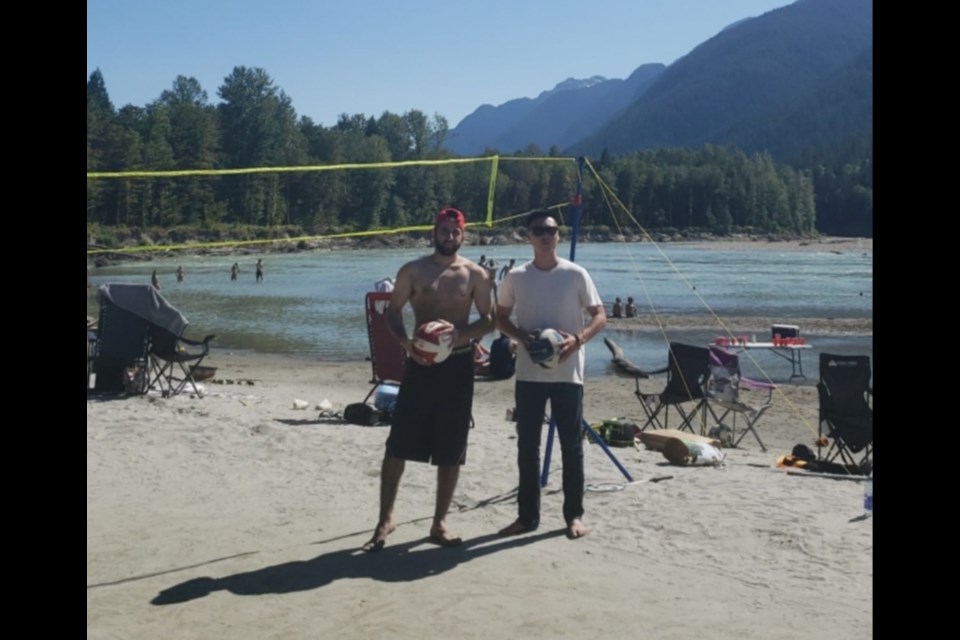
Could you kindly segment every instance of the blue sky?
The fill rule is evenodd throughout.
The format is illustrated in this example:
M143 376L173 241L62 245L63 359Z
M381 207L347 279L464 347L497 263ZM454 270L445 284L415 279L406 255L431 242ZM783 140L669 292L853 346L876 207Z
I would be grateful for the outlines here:
M540 0L266 0L87 0L87 77L99 67L114 107L147 105L172 85L178 75L197 78L212 104L219 103L218 88L235 66L261 67L291 99L296 113L331 127L341 113L379 116L386 110L400 115L412 109L446 117L452 128L483 103L497 105L518 97L534 97L569 77L625 78L642 63L671 63L730 24L793 3L780 0Z

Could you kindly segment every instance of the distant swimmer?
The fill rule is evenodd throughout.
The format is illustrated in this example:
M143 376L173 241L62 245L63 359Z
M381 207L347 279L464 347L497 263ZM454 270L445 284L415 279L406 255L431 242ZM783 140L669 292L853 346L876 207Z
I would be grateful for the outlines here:
M151 283L154 289L159 291L161 287L160 286L157 271L153 270L151 278Z
M503 267L500 271L498 279L502 281L503 279L510 270L512 270L515 264L515 259L511 258L509 264Z
M184 271L182 265L177 268L176 274L177 282L181 284L184 280Z
M628 299L625 311L628 318L637 316L637 308L632 297L628 297Z
M622 301L620 297L616 297L613 306L612 304L611 318L623 318L623 305Z
M231 281L236 281L238 277L238 274L240 270L239 264L235 262L231 268Z
M264 267L262 259L258 259L256 266L256 282L258 283L262 281L264 276L263 269L264 271Z

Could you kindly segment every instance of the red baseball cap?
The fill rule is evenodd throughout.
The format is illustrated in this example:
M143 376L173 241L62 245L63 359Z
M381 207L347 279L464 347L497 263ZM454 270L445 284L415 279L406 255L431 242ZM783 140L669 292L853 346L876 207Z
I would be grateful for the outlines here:
M437 215L435 219L435 226L439 225L444 220L451 220L455 222L460 229L464 229L466 222L464 214L456 208L443 208Z

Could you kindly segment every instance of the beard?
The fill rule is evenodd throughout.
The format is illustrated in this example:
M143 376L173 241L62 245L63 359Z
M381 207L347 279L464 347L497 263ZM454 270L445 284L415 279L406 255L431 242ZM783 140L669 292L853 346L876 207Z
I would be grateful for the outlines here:
M455 255L463 242L456 242L451 245L445 243L439 240L435 237L434 240L434 245L436 250L439 254L447 257Z

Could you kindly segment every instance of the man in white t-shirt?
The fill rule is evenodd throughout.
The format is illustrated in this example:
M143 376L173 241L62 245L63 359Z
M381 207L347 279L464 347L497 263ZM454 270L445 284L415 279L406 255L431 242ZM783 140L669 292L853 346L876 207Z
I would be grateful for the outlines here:
M498 329L519 342L516 365L516 406L514 417L517 423L519 480L518 497L518 519L500 531L500 535L512 535L536 530L540 519L540 494L539 477L541 432L548 399L552 418L556 422L562 457L563 513L570 539L583 537L590 531L582 521L584 488L582 424L583 378L585 355L582 346L605 327L607 320L602 300L588 272L583 267L557 256L559 233L557 221L548 210L537 210L528 215L526 221L528 239L534 251L534 260L513 269L505 276L500 288L496 317ZM553 328L563 334L560 363L552 368L545 368L533 362L527 350L534 337L535 330Z

